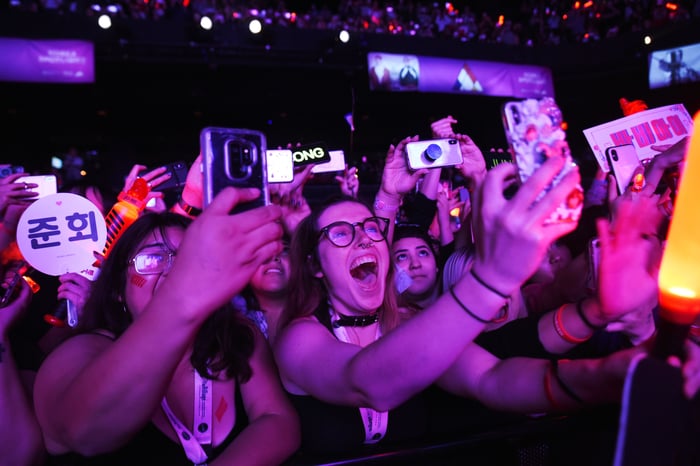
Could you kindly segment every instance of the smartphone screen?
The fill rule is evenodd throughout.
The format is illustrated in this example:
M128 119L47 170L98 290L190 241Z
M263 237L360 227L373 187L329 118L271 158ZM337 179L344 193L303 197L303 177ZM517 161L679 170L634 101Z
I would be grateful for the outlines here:
M266 139L263 133L255 130L236 128L207 127L200 132L200 146L204 169L204 207L208 206L219 192L226 187L230 186L243 188L252 187L258 188L261 192L261 196L255 200L237 205L231 212L236 213L269 204L269 194L267 182L266 147Z
M294 177L294 165L292 151L288 149L278 149L274 150L266 150L267 166L267 181L270 183L284 183L293 181Z
M312 169L311 168L312 173L320 173L341 171L345 170L345 160L344 151L340 150L332 150L328 152L330 156L330 161L314 165Z

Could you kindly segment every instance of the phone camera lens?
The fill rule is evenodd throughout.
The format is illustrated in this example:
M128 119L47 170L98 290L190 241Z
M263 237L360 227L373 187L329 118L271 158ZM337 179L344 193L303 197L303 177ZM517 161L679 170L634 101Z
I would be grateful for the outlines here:
M619 159L618 155L616 150L612 150L611 153L612 158L614 161L618 161Z
M442 154L442 150L439 145L435 144L430 144L425 150L425 154L426 158L430 161L434 161L438 159Z
M448 142L448 144L453 145L457 144L457 140L453 139L449 139Z

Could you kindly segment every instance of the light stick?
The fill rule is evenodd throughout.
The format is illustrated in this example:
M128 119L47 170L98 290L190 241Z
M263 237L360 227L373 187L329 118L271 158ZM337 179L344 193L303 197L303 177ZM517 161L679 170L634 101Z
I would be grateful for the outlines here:
M700 313L700 211L697 204L700 199L700 111L695 115L693 132L681 175L659 276L659 289L660 319L658 333L653 354L664 358L674 354L682 357L682 345L691 325Z

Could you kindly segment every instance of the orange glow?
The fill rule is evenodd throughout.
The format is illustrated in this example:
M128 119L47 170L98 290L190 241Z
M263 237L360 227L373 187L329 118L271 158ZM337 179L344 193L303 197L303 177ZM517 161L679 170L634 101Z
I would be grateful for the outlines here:
M684 325L693 323L700 312L700 217L697 213L697 200L700 195L700 111L694 115L694 130L679 182L679 186L659 276L659 295L662 315L669 321Z
M665 3L665 7L669 10L673 11L677 11L678 9L678 5L674 3L670 2Z
M583 8L591 8L593 5L593 1L588 1L584 3Z
M499 15L498 20L497 22L498 26L502 26L504 23L504 15Z
M581 6L580 2L578 1L577 0L574 4L573 8L575 9L579 9Z
M633 182L631 190L633 192L640 192L644 187L645 183L645 179L644 174L640 173L637 174L633 176Z
M449 211L450 216L454 217L458 217L460 213L460 208L458 207L456 207Z
M562 121L560 125L560 128L565 131L569 130L568 129L568 123L566 121Z

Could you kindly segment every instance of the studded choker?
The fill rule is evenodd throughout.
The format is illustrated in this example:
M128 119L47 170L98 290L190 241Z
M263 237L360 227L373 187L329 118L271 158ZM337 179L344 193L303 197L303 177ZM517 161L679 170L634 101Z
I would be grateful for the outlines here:
M363 327L371 325L378 322L379 316L379 311L368 315L358 316L349 316L336 312L338 316L337 320L332 321L332 325L334 328L343 327Z

